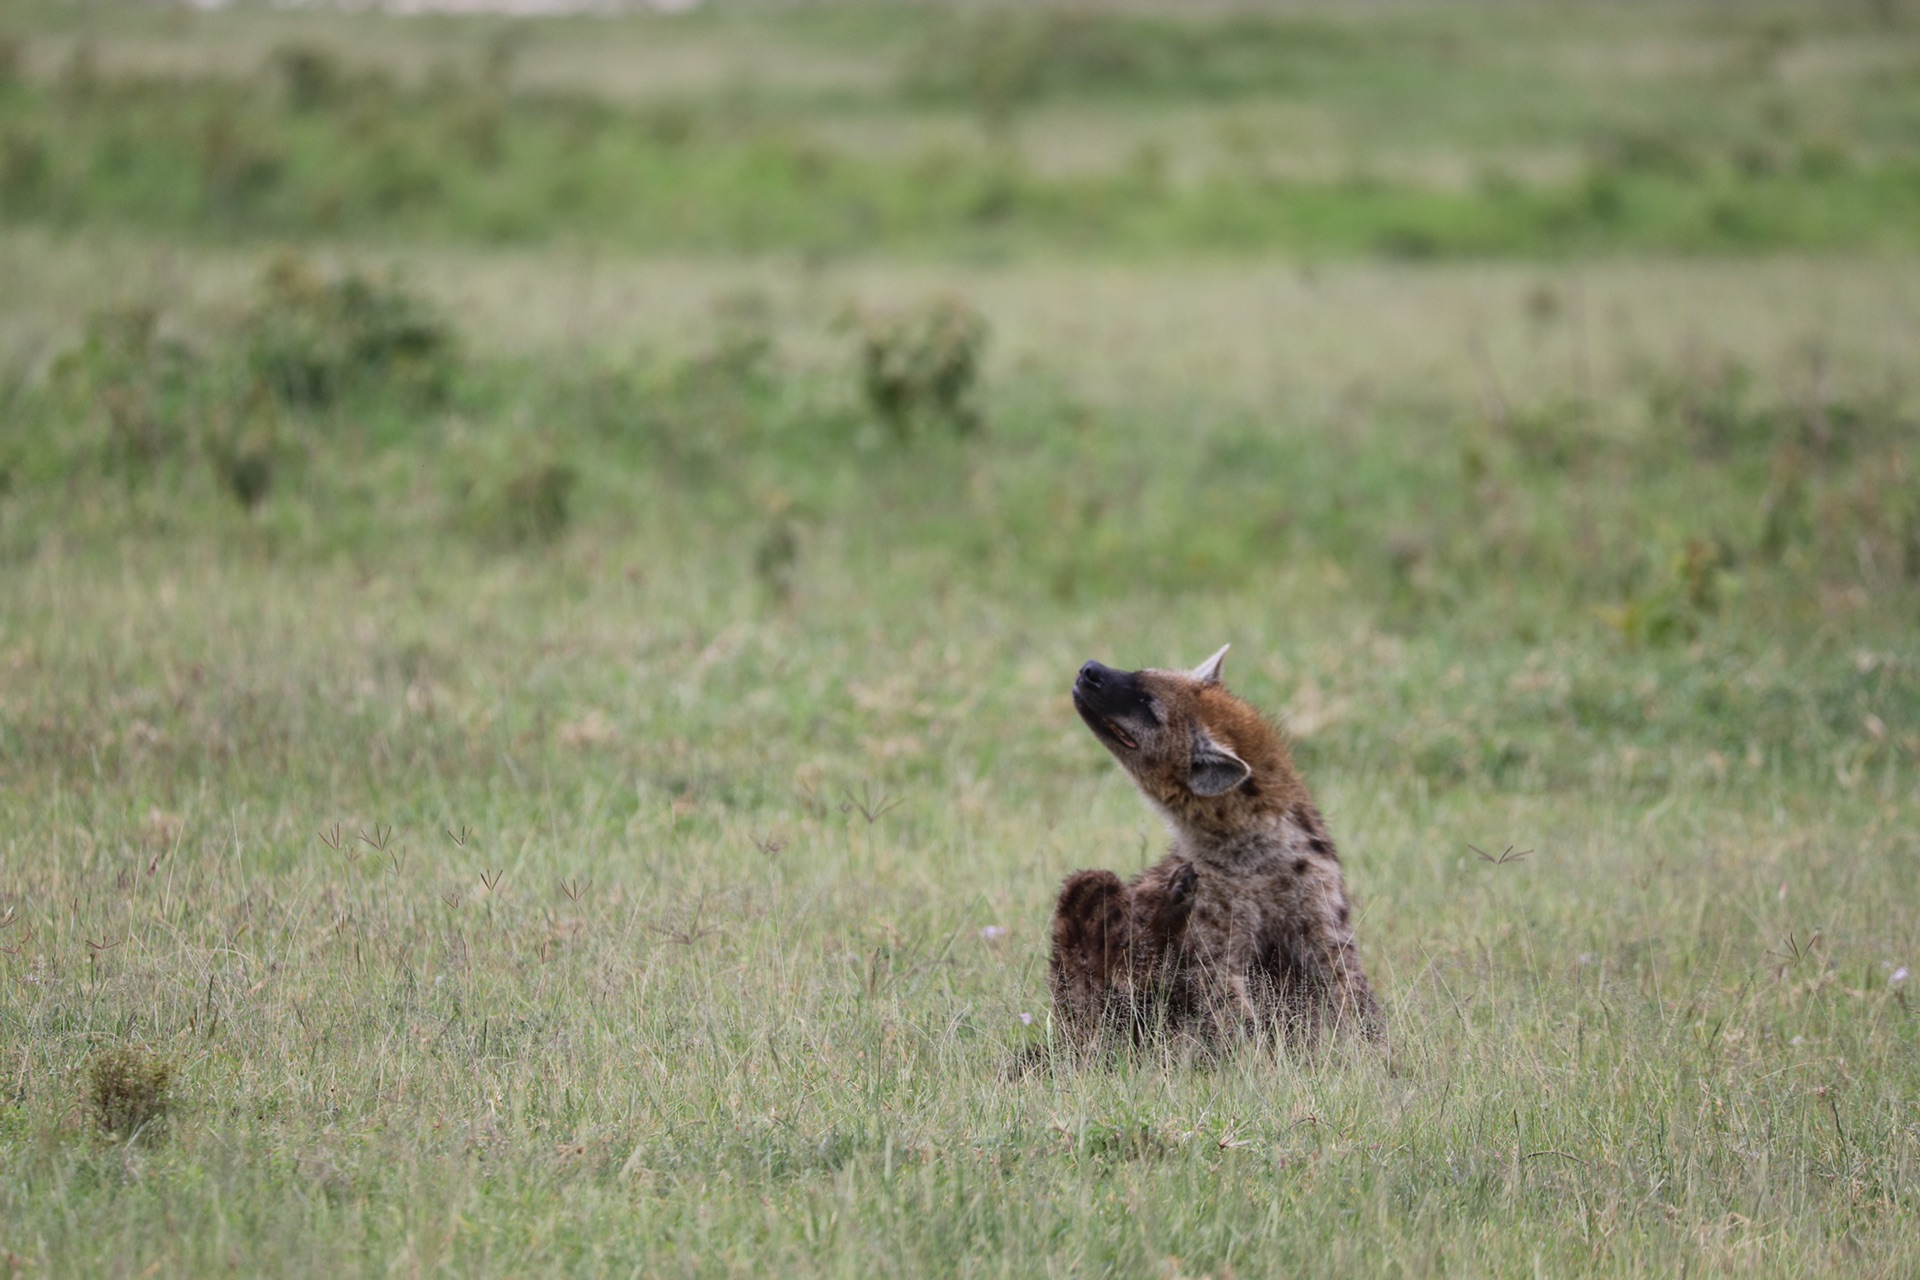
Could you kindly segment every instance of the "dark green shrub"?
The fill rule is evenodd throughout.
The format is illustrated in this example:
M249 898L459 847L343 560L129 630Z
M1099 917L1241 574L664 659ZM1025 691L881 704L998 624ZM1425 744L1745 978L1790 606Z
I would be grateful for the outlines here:
M382 282L354 272L328 279L300 257L283 257L267 269L249 317L249 366L281 402L298 407L325 408L352 391L387 389L417 402L438 403L448 391L457 361L453 328L429 304L391 280Z
M259 138L235 109L221 108L207 120L200 135L200 158L202 185L208 209L220 216L231 217L246 211L278 184L285 164L277 149Z
M334 105L342 98L348 79L335 55L327 50L304 44L288 44L276 49L271 58L271 68L281 82L288 107L297 112L317 111Z
M138 1045L120 1045L97 1052L88 1063L85 1100L101 1129L123 1139L153 1130L164 1118L170 1103L170 1087L175 1070L170 1061Z
M132 484L144 480L158 464L182 453L191 441L194 360L184 346L160 337L157 311L150 307L136 306L103 310L89 317L80 343L54 363L53 382L69 401L73 411L95 423L103 468Z
M50 185L52 165L46 144L37 134L11 129L0 137L0 215L16 216L30 211L42 201Z
M1692 538L1656 572L1650 585L1609 613L1612 623L1630 643L1654 646L1697 639L1707 618L1717 613L1736 585L1734 555L1725 540L1716 538Z
M784 606L791 602L800 556L800 539L790 499L780 493L769 503L768 522L754 550L753 567L756 577L775 603Z
M971 435L982 425L974 396L988 330L984 317L965 300L945 296L915 309L865 314L858 321L862 384L869 407L898 440L909 439L920 422L941 422L957 435Z
M222 405L215 415L216 424L208 433L206 452L221 487L250 513L260 508L273 486L280 452L274 403L264 387L257 384L245 403L232 411Z
M273 458L269 448L262 442L248 442L230 451L223 451L215 456L220 476L229 492L249 511L257 509L267 496L273 477Z
M1809 541L1813 534L1812 507L1808 483L1811 464L1804 451L1792 441L1777 449L1771 462L1769 484L1762 501L1759 551L1766 558L1777 561L1789 548Z
M26 58L26 44L23 38L10 32L0 32L0 93L5 91L24 80Z
M518 547L550 543L560 537L571 524L573 495L581 475L571 463L535 452L530 459L524 452L514 459L477 460L479 472L463 478L456 489L456 522L481 541L500 547Z
M503 491L503 529L513 541L520 543L552 541L565 531L570 519L570 499L579 478L576 468L561 462L548 462L527 468L509 479Z

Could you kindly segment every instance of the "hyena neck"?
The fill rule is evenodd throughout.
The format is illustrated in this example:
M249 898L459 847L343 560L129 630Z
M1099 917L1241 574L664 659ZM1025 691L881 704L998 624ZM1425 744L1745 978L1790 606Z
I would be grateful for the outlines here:
M1306 857L1339 860L1322 819L1311 802L1304 799L1286 809L1249 815L1237 826L1225 830L1211 823L1198 824L1182 821L1180 815L1169 812L1175 856L1216 867L1253 871Z
M1165 816L1175 837L1176 847L1191 857L1218 863L1240 855L1279 851L1303 834L1324 834L1307 789L1276 742L1257 742L1250 777L1224 795L1200 797L1186 786L1136 775L1135 781L1149 802Z

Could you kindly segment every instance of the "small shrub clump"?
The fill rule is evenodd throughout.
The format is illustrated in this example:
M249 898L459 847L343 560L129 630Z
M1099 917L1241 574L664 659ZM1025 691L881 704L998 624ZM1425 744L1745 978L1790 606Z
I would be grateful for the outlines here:
M86 1101L101 1129L120 1138L130 1138L153 1129L164 1119L170 1103L170 1088L175 1068L169 1060L141 1046L128 1044L105 1049L93 1056L87 1068Z
M270 430L256 426L228 438L210 442L209 455L216 476L224 490L249 512L256 511L264 503L273 485L276 459L275 442Z
M183 345L160 336L158 312L148 306L103 309L89 317L81 342L55 362L53 378L71 407L95 420L102 468L132 486L148 478L158 467L183 453L191 441L194 359Z
M571 497L579 478L577 470L564 462L546 462L529 467L512 476L503 488L501 517L503 531L516 543L550 542L564 532L569 522Z
M1617 630L1630 644L1654 646L1692 641L1700 637L1705 621L1718 612L1728 596L1738 589L1736 557L1724 539L1695 537L1673 555L1647 588L1606 614Z
M458 481L454 497L457 523L481 541L498 547L526 547L552 543L567 531L573 519L573 497L581 476L577 467L561 458L536 455L478 463L477 470Z
M282 83L287 107L297 113L309 113L333 106L343 100L349 87L351 78L335 55L325 48L302 43L289 43L276 48L270 59L272 69Z
M0 89L10 88L23 78L26 59L25 40L10 32L0 31Z
M330 279L300 257L282 257L267 269L249 318L251 334L247 359L253 371L281 402L297 407L325 408L358 389L388 388L421 402L436 403L446 397L456 365L456 341L451 325L426 302L392 280L380 281L353 271Z
M940 423L960 437L977 433L982 419L974 400L988 331L984 317L966 301L949 295L913 309L866 314L858 319L860 359L865 397L871 410L899 441L909 439L921 423Z

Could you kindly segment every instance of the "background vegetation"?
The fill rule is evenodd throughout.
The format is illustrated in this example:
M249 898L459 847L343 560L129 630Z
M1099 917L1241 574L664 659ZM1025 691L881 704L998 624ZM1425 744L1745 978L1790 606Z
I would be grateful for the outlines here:
M1920 332L1920 18L1897 1L1853 6L1532 5L1020 9L713 5L689 14L542 19L11 4L0 9L0 1263L8 1273L1366 1274L1909 1275L1920 1265L1920 1026L1911 1010L1920 750L1920 409L1912 358ZM1078 662L1189 663L1227 640L1229 683L1285 718L1345 855L1393 1047L1010 1077L1016 1051L1045 1036L1044 922L1062 874L1153 858L1155 823L1073 717L1064 692Z
M1912 124L1919 109L1906 15L1892 3L1818 6L1523 5L1212 11L1083 8L719 7L662 24L575 19L531 27L425 17L401 33L324 18L164 9L97 20L89 9L26 11L0 58L0 215L13 222L160 230L205 239L320 236L499 244L592 243L631 250L967 253L1369 251L1401 255L1913 246L1920 206Z

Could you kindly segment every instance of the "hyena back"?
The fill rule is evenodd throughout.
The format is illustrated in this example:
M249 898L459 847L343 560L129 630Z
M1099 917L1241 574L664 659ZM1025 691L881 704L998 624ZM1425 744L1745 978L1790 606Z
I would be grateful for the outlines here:
M1072 693L1077 711L1173 829L1169 856L1125 884L1110 871L1079 871L1066 879L1054 910L1049 974L1057 1025L1076 1048L1176 1033L1215 1043L1266 1030L1308 1040L1324 1030L1354 1025L1373 1037L1380 1033L1380 1011L1358 957L1338 854L1277 729L1220 682L1225 647L1193 671L1119 671L1091 661L1081 669Z

